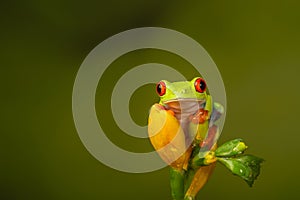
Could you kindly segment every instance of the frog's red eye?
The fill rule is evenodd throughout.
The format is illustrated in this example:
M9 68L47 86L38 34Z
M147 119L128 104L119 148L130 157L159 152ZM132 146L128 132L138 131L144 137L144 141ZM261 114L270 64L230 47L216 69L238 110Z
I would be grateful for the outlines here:
M157 92L159 96L163 96L166 92L166 86L164 82L163 81L159 81L161 82L157 83L156 88L156 92Z
M205 79L199 78L195 80L194 85L197 92L201 93L205 92L206 88L206 82L203 80Z

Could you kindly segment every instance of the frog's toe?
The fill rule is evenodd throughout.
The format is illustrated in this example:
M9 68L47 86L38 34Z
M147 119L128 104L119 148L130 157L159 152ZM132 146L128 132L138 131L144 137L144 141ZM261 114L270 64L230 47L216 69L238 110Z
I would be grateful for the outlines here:
M203 109L199 109L195 114L190 116L189 120L195 124L201 124L205 122L208 118L208 111Z

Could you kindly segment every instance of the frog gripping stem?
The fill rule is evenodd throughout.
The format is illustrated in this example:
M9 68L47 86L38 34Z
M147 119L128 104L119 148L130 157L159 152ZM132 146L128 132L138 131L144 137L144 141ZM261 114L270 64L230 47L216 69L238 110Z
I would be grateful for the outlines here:
M160 97L160 102L151 106L148 123L148 132L151 143L159 155L170 167L170 181L172 200L194 200L201 189L207 182L214 170L217 163L218 162L225 166L231 173L243 179L251 187L259 175L261 166L263 159L252 155L244 154L248 147L241 139L234 139L224 143L218 147L217 142L220 134L218 126L215 123L225 111L221 104L212 101L212 97L206 92L206 83L202 78L196 77L191 81L170 83L164 80L159 82L156 88L157 92ZM192 143L187 144L187 141L192 141Z

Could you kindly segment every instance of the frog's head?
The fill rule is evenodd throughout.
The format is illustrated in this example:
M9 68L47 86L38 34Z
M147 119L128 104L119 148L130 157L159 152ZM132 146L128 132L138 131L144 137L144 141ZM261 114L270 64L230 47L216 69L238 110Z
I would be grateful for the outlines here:
M169 82L165 80L161 81L157 84L156 89L157 92L160 97L160 103L163 104L167 104L171 102L186 101L197 101L201 103L205 102L208 96L207 92L206 91L207 87L206 83L203 78L197 77L190 81L174 82Z

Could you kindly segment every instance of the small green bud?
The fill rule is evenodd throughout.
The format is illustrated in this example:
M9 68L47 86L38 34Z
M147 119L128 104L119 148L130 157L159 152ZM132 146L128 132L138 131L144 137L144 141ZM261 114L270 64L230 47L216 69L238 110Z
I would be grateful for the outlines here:
M211 164L217 161L217 159L215 155L215 152L213 151L207 151L205 152L199 152L191 161L191 167L195 169L201 166L206 166Z
M244 142L239 142L235 148L232 150L238 154L242 153L248 148L245 144Z

